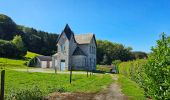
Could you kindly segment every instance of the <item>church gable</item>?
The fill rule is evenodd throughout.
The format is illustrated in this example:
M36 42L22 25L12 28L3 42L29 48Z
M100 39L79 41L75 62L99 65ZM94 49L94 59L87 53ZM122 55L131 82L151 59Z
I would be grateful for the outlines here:
M67 38L69 41L73 35L74 37L74 34L70 28L68 24L67 23L64 29L60 35L57 41L58 44L59 40L65 38L63 39Z

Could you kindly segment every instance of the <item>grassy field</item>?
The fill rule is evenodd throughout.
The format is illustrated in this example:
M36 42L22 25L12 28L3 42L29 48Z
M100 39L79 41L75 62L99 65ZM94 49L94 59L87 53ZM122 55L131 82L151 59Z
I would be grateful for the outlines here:
M127 96L129 96L127 97L131 100L146 100L145 96L144 95L144 90L138 86L138 84L133 81L122 75L119 75L119 79L118 82L121 86L122 92Z
M27 52L27 56L26 54L25 59L14 59L4 58L0 58L0 66L1 70L3 68L11 69L12 68L27 68L24 64L30 59L36 56L37 54L38 56L38 54L30 52Z
M16 59L0 58L0 64L1 70L4 69L6 70L5 89L5 98L11 100L38 100L43 97L47 96L49 93L56 92L83 92L88 93L88 92L92 93L97 92L106 87L113 82L110 75L93 75L92 77L88 77L88 79L86 75L81 75L77 74L72 76L72 84L69 83L69 74L56 74L42 73L38 73L22 72L11 70L10 69L16 68L18 69L29 68L25 65L24 64L30 59L39 54L37 54L29 52L27 52L27 56L26 54L25 59Z
M89 92L91 93L99 91L107 86L112 83L112 80L110 75L93 75L92 77L88 77L88 79L86 75L77 75L79 74L73 75L72 84L69 83L69 75L67 74L53 74L37 73L19 72L16 71L6 70L6 74L5 91L5 95L6 99L8 99L14 97L20 97L23 99L28 96L29 97L31 97L30 95L32 95L32 97L37 97L47 96L49 93L56 92L85 92L85 93Z

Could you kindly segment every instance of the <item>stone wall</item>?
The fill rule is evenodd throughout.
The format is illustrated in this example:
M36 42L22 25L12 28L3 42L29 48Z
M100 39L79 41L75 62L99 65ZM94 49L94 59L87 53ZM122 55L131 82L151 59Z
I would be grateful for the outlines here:
M94 37L91 41L91 42L88 46L88 54L89 52L88 57L88 66L89 66L91 70L95 70L96 68L96 47ZM93 48L95 49L92 49Z
M65 34L62 34L61 38L60 39L58 42L57 47L58 45L58 54L56 58L57 58L57 70L60 70L60 64L61 60L65 60L65 68L67 71L69 64L69 57L68 59L69 53L69 40L67 39ZM63 53L61 50L61 44L63 44L63 42L65 46L65 50ZM64 40L62 37L65 37Z
M85 64L86 60L85 62L86 58L86 56L82 55L75 55L77 56L72 56L72 67L74 67L74 69L79 70L86 70L87 68Z

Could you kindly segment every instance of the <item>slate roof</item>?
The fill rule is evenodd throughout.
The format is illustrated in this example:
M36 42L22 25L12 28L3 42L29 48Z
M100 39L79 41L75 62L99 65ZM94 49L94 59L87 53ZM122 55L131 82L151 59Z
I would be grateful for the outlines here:
M92 38L93 38L93 34L81 34L79 35L75 35L75 39L78 44L89 44L90 43Z
M86 56L86 54L80 49L81 48L77 46L75 50L72 55L82 55Z
M37 56L37 58L41 61L52 61L52 57L48 56Z
M67 23L64 29L60 35L57 41L58 42L63 33L65 33L67 38L68 38L69 41L71 39L71 35L73 35L74 39L74 41L78 43L79 44L89 44L94 36L96 46L97 46L96 39L95 40L95 35L91 33L90 34L86 34L74 35L74 33L71 29Z
M68 40L72 39L71 38L71 34L73 34L74 36L74 34L68 24L67 23L64 29L58 38L57 41L58 42L63 33L65 33Z
M69 41L71 37L71 34L74 34L68 24L66 24L66 25L63 32L65 32L66 36L68 39Z

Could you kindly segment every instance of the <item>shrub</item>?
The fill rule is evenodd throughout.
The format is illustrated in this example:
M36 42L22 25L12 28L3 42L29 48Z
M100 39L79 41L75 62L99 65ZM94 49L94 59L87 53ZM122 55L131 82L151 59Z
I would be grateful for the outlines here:
M37 64L37 60L35 56L34 58L30 59L28 63L27 64L28 67L35 67Z
M169 100L170 98L170 65L170 37L167 37L163 32L161 39L157 41L157 45L156 46L152 48L152 52L149 58L144 70L145 70L145 87L145 92L151 96L153 98L159 100Z
M121 63L119 66L120 73L128 77L132 80L136 82L144 89L145 93L146 96L158 100L170 100L170 37L166 36L163 32L161 39L157 41L157 45L156 46L152 48L152 51L148 58L148 60L138 60L134 61L126 62Z
M139 86L143 86L144 82L143 73L144 75L144 66L147 62L147 60L143 59L140 59L136 60L127 62L123 62L119 64L119 73L124 75L125 76L138 83L139 84L141 85Z

